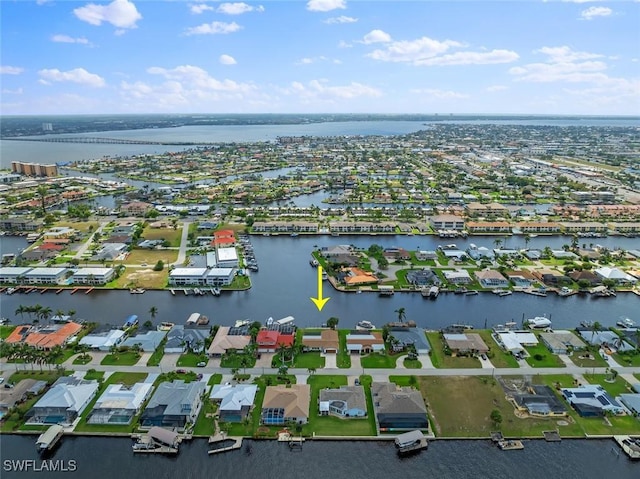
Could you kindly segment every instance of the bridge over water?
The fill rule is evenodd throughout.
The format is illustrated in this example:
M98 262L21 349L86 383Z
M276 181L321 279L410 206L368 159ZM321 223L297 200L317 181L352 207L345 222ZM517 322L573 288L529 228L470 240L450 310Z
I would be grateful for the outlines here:
M62 143L98 144L114 144L137 145L151 145L174 146L213 146L217 143L205 142L194 142L164 141L138 140L128 139L109 138L99 137L60 137L50 136L52 137L37 138L21 137L15 138L3 138L2 141L24 141L39 142Z

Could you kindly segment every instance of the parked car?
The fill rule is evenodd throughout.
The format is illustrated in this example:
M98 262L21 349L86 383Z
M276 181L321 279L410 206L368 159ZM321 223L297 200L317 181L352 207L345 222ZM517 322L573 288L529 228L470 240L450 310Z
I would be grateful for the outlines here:
M484 360L487 360L487 358L486 354L482 353L484 354L481 354L481 358Z
M188 372L184 369L177 369L176 372L178 374L185 374Z
M4 381L4 377L0 377L0 383L1 385Z
M208 364L205 362L200 362L195 366L200 367L204 367Z

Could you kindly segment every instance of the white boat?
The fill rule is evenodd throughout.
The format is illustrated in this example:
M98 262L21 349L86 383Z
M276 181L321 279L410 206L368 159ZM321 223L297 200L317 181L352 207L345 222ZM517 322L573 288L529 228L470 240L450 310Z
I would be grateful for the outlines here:
M552 323L548 318L544 317L537 317L531 318L525 321L526 325L531 329L543 329L550 328Z
M375 329L375 327L370 321L362 320L364 321L359 321L356 326L357 326L358 329L362 329L369 330Z
M633 460L640 460L640 438L636 438L629 436L621 436L615 435L614 439L627 455Z
M234 325L234 327L238 327L237 328L245 326L250 324L251 322L251 321L247 319L248 320L237 320Z
M157 330L160 331L167 331L172 330L170 329L174 327L174 323L168 322L161 322L160 325L157 326Z
M7 294L10 295L14 294L17 290L17 289L13 287L9 287L6 291Z
M507 296L512 294L512 291L506 290L498 293L498 294L500 297Z
M632 328L636 327L635 322L629 318L627 317L622 316L617 322L616 324L622 328L629 329L627 328Z
M322 280L328 280L328 276L329 277L327 273L323 271L322 274Z
M296 319L292 316L288 316L281 319L275 321L276 324L282 326L293 322Z
M134 288L130 290L131 295L132 294L143 294L145 291L145 289L141 288Z
M406 454L428 448L428 440L420 430L414 430L398 435L395 440L395 444L399 454Z

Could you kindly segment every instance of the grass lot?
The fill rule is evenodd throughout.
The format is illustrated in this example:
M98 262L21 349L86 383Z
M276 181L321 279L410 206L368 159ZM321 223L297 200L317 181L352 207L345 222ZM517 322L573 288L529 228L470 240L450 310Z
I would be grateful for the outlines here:
M164 240L169 242L171 247L179 247L181 242L182 228L178 227L175 231L173 228L153 228L147 227L142 234L141 237L147 240Z
M221 367L235 369L244 369L241 363L241 359L244 355L242 354L228 355L224 354L221 359ZM246 355L248 359L247 363L246 368L253 368L256 362L256 358L252 355Z
M137 353L130 351L125 352L121 352L114 354L109 354L105 356L101 362L101 365L110 365L131 366L136 364L139 360L141 356Z
M413 360L405 358L403 361L404 367L408 369L418 369L422 368L422 363L418 360Z
M65 227L72 228L84 233L88 232L89 230L94 231L98 228L98 222L87 221L77 222L67 222L61 221L63 222L56 222L54 226L57 227Z
M479 334L489 349L489 351L487 355L494 367L499 368L515 368L519 367L517 361L513 355L504 351L500 348L492 337L490 330L482 329L484 330L474 330L473 332Z
M385 353L371 353L361 357L361 364L363 368L373 368L392 369L396 367L396 362L399 356L399 355L392 356Z
M9 325L2 325L4 326L0 326L0 339L6 339L16 327L17 326Z
M353 419L343 419L332 416L319 416L318 411L318 403L319 393L321 389L330 388L336 388L347 384L347 380L346 376L338 375L309 376L308 382L311 386L311 395L309 423L303 427L303 434L307 435L334 436L366 436L375 434L375 421L372 413L365 418Z
M107 287L122 289L126 289L134 287L141 287L147 289L161 289L167 286L168 280L168 271L166 267L161 271L154 271L152 270L154 263L148 263L150 267L140 268L126 268L121 276L117 279L109 283Z
M431 359L434 367L439 368L481 368L481 363L477 358L469 357L454 357L445 355L443 347L443 342L439 332L427 332L427 338L431 346Z
M74 431L79 432L112 432L127 433L135 431L137 427L137 415L133 418L131 424L123 425L87 424L87 419L97 401L109 385L114 384L122 384L130 386L138 382L142 382L147 377L147 373L113 372L100 386L95 396L85 409Z
M416 376L410 375L412 376L400 375L389 375L389 381L399 386L404 387L410 386L416 388L418 387L418 380Z
M88 380L99 380L104 378L104 371L88 370L90 371L87 371L83 379Z
M294 363L294 368L298 368L307 369L312 368L319 369L324 368L325 364L325 358L321 356L321 352L308 352L304 353L301 353L295 356Z
M207 383L208 386L213 386L221 383L222 379L222 374L218 373L211 375Z
M75 365L83 365L87 364L92 360L92 356L89 354L80 354L73 360L72 364Z
M599 367L606 367L609 365L600 354L592 352L582 351L574 351L569 357L573 363L580 367L590 368ZM589 353L589 357L585 356Z
M138 249L130 252L127 257L124 263L126 265L139 265L146 262L151 268L156 264L158 260L162 260L165 264L165 269L167 264L175 262L178 256L178 250L152 250Z
M488 437L491 431L499 429L507 436L521 437L534 436L542 437L542 431L559 428L562 435L571 436L583 436L580 426L571 421L568 426L559 426L555 418L517 418L513 406L507 401L504 391L498 382L490 377L472 377L450 376L447 377L424 377L419 379L421 392L427 399L432 417L432 422L436 436L455 437ZM491 410L498 409L504 419L500 425L494 425L490 418Z
M197 436L211 436L215 434L215 425L213 416L217 408L208 398L204 400L200 411L193 430L193 434Z
M207 355L203 353L204 354L197 354L190 352L188 352L181 355L177 361L176 366L181 367L196 367L198 363L203 362L207 363L209 359Z
M530 356L526 358L527 363L533 367L565 367L565 365L559 357L550 352L546 346L542 342L534 346L525 347ZM535 355L540 355L541 359L539 360L535 358Z
M346 348L346 337L349 333L349 330L338 330L339 338L339 351L338 349L336 360L338 368L351 368L351 359L349 354Z
M245 290L251 288L251 282L249 276L244 276L236 275L233 280L231 284L227 286L222 286L221 289L225 290Z

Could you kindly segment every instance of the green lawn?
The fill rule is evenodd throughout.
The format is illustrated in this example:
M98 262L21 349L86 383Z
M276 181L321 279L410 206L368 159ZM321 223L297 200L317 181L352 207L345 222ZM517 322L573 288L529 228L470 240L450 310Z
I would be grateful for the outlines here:
M339 330L339 348L336 359L338 368L351 368L351 359L346 347L346 337L349 333L349 330Z
M347 380L346 376L338 375L315 375L308 378L308 382L311 387L311 398L309 423L303 427L303 434L310 436L314 434L322 436L365 436L375 434L375 421L369 420L374 418L344 419L332 416L319 416L318 411L318 403L319 393L321 389L330 388L337 388L343 385L347 385Z
M221 383L222 379L222 374L218 373L211 375L207 383L208 386L213 386Z
M444 354L443 341L439 332L427 332L427 338L431 346L431 352L430 354L433 365L437 368L481 368L481 363L477 358L471 357L455 357Z
M199 354L188 352L181 355L177 361L176 366L181 367L196 367L198 363L202 362L207 363L209 359L207 355L203 353L204 354Z
M137 353L130 351L125 352L121 352L114 354L109 354L105 356L101 362L101 365L110 365L131 366L136 364L139 360L141 356Z
M221 367L235 369L243 369L242 360L243 354L239 353L234 355L223 355L221 359ZM251 368L255 366L256 360L254 356L250 355L246 355L247 360L246 367Z
M217 408L207 397L203 402L203 404L194 427L193 434L197 436L211 436L215 434L215 426L213 416Z
M640 367L640 355L636 351L622 354L616 353L613 356L614 360L620 364L624 366Z
M545 368L550 367L557 367L561 368L566 366L565 365L560 358L549 351L544 344L540 343L534 346L528 346L526 349L530 356L526 358L527 363L533 367L541 367ZM538 354L540 359L535 359Z
M0 327L0 339L6 339L16 327L17 326L11 325L3 325L1 326Z
M88 380L100 380L104 378L104 371L97 371L92 369L87 371L83 379Z
M606 367L609 365L600 354L588 351L576 351L572 352L569 356L573 363L580 367L590 368L601 367Z
M489 349L487 356L495 368L518 368L519 366L517 360L512 354L508 353L499 347L491 335L491 331L484 329L482 330L475 330L472 332L479 334Z
M164 355L164 348L162 344L161 343L152 354L147 362L147 366L159 366L162 359Z
M416 376L410 375L412 376L400 375L389 375L389 381L399 386L403 387L410 386L416 388L418 387L418 380Z
M72 364L75 365L83 365L87 364L92 360L92 356L89 354L80 354L73 360Z
M324 368L325 364L325 358L321 356L321 352L308 352L304 353L301 353L295 356L294 363L293 367L298 368L307 369L312 368L319 369Z
M591 384L600 384L612 397L616 397L624 393L632 393L631 387L622 377L618 376L611 382L606 380L612 375L600 374L584 374L585 379Z
M422 368L422 363L418 360L414 360L405 358L403 361L404 367L408 369L418 369Z
M363 368L370 368L393 369L396 367L396 362L399 356L398 355L394 356L383 353L371 353L361 357L361 364Z

